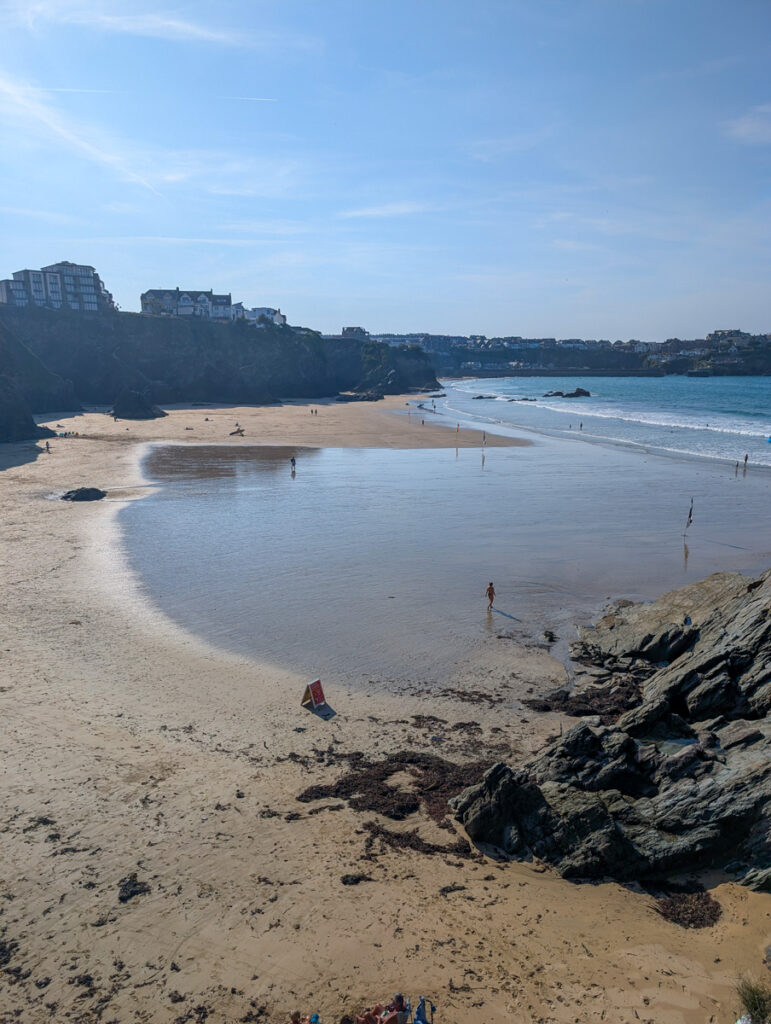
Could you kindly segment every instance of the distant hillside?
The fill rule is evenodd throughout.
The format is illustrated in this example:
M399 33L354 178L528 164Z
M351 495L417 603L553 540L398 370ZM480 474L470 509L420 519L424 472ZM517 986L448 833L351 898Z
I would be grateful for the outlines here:
M315 332L271 325L258 329L241 322L229 324L127 313L80 314L38 309L0 308L0 327L5 327L7 336L26 347L43 367L73 383L73 401L110 405L121 390L128 388L142 392L154 403L212 402L249 404L296 397L321 397L352 390L397 393L414 388L438 386L427 355L416 349L394 349L380 343L351 340L325 341ZM30 405L38 412L37 395L22 390Z

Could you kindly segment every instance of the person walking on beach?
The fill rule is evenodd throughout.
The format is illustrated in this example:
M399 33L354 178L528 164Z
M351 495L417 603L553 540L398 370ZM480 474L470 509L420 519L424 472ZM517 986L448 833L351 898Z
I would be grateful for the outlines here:
M294 472L296 468L296 460L294 456L293 455L290 459L290 464L292 472Z
M490 581L486 589L486 595L488 599L488 611L492 610L494 600L495 596L495 590L494 585L492 581Z

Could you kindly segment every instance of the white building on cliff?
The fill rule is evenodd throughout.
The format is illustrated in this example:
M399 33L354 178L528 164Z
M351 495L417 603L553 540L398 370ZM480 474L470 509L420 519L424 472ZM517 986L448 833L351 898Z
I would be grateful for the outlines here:
M32 307L81 312L94 312L115 309L112 295L106 288L93 266L76 264L68 261L64 261L34 270L26 269L14 272L11 279L0 280L0 303L20 307Z

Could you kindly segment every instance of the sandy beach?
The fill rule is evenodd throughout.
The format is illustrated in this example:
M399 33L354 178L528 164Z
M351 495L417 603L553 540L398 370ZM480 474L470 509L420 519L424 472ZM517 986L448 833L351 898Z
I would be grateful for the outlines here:
M391 691L330 685L328 697L337 714L327 722L299 707L306 677L208 646L147 605L121 550L114 517L123 504L148 493L138 465L143 443L156 440L319 447L479 448L481 431L448 429L407 411L404 396L373 404L286 404L280 407L172 409L166 419L126 423L96 412L44 421L80 436L52 439L50 456L40 443L8 444L0 449L2 604L0 663L2 786L0 897L0 1021L159 1022L285 1021L295 1008L333 1022L397 991L434 1001L437 1022L721 1024L735 1021L734 983L740 972L759 973L769 936L769 898L726 882L712 890L724 913L714 927L689 932L660 918L652 896L616 884L572 885L542 864L498 863L464 847L461 835L424 800L418 813L396 822L337 793L298 801L308 787L332 785L365 762L404 751L436 755L437 764L409 762L388 781L407 798L427 776L435 787L452 775L445 764L525 760L571 720L555 715L503 711L504 698L542 695L565 680L565 668L538 639L492 633L441 693L414 682ZM106 501L74 504L55 500L64 490L95 485L109 492ZM486 434L488 447L517 445L518 441ZM243 442L229 436L236 422L244 428Z

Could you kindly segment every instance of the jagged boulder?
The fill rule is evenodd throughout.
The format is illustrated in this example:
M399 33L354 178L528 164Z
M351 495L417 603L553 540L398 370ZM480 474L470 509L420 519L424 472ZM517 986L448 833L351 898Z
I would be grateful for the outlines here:
M164 417L168 414L157 406L153 405L145 394L129 389L124 389L118 395L111 410L110 414L119 419L144 420Z
M481 781L450 803L472 841L493 846L515 857L537 856L554 864L563 876L576 879L615 878L621 880L660 878L675 872L708 867L726 869L754 888L769 887L771 856L771 725L766 718L771 698L771 570L752 583L737 574L721 574L666 596L651 605L620 605L584 635L573 651L584 662L603 666L603 672L628 671L647 656L664 658L639 678L641 699L609 725L599 725L597 717L581 722L520 770L496 764ZM584 692L586 711L592 711L591 691L606 690L589 681Z

